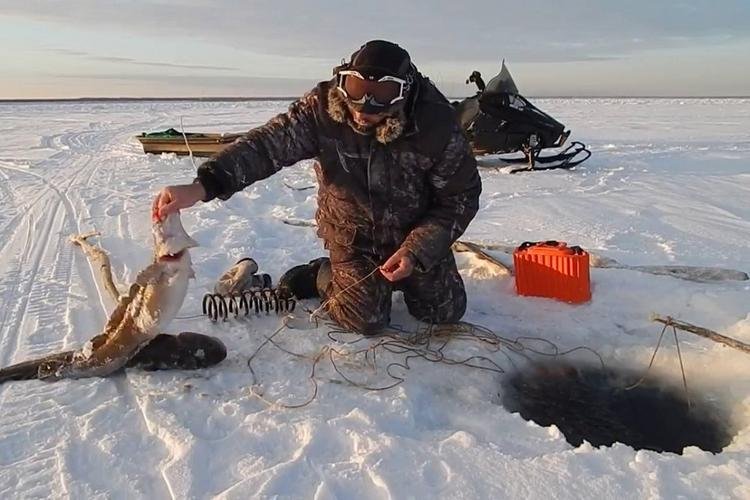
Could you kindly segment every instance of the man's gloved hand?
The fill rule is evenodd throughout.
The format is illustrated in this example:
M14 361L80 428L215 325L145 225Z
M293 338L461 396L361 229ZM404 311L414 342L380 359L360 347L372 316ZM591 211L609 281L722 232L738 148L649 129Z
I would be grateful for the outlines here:
M416 262L415 256L408 249L402 248L397 251L383 264L380 267L381 274L388 280L394 283L411 275L414 269Z
M162 189L157 195L152 204L152 219L154 222L162 220L167 217L170 213L175 213L181 209L191 207L206 197L206 192L203 186L198 182L190 184L169 186Z

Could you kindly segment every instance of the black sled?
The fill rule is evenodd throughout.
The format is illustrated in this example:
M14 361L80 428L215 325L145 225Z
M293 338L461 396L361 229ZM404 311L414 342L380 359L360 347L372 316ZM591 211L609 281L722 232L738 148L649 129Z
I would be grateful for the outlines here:
M510 173L529 171L560 169L568 169L580 164L590 157L591 153L582 142L572 142L563 150L555 154L542 155L542 150L550 148L563 148L571 132L565 126L537 108L520 94L503 60L500 72L486 86L478 70L472 73L466 83L475 83L479 89L476 95L453 103L462 126L469 138L476 155L502 155L522 152L522 157L498 157L499 166L508 166Z

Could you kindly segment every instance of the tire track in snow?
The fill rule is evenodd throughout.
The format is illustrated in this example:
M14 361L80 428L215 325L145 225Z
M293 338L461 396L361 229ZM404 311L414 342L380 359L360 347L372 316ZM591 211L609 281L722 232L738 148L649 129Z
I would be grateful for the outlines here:
M72 266L72 250L66 245L68 234L75 228L75 212L65 193L86 169L88 162L72 162L78 166L63 189L57 187L56 182L63 172L49 179L36 172L5 166L5 170L14 170L38 179L46 188L31 207L27 207L26 232L15 286L8 291L21 297L13 308L6 307L6 316L0 326L4 364L26 346L25 357L32 357L62 349L63 340L58 337L57 324L67 308L68 290ZM58 420L69 420L68 412L61 412L57 404L62 387L38 385L31 391L18 385L4 388L0 405L3 409L3 435L0 439L5 450L20 439L25 442L29 439L38 440L32 455L24 458L18 468L22 468L21 480L14 489L38 496L46 496L51 491L65 491L68 487L61 482L63 474L56 450L60 428ZM40 402L29 406L28 400L36 395ZM14 419L14 413L20 413L21 418ZM29 419L30 410L34 417Z
M12 244L15 248L24 247L18 262L19 272L12 275L13 290L20 290L22 298L10 314L0 324L0 332L9 334L0 337L0 357L10 358L19 352L29 338L25 333L46 322L59 325L61 321L57 312L62 304L47 300L61 286L60 296L69 299L73 264L75 253L67 242L68 233L79 232L82 220L68 195L72 190L97 185L96 172L103 164L93 157L108 145L108 141L77 140L74 135L60 134L49 142L56 147L60 144L70 146L52 156L39 171L53 174L48 177L22 168L7 168L37 178L44 184L39 194L13 226ZM10 385L11 391L0 389L0 406L4 409L0 421L0 441L2 449L23 448L34 451L33 455L25 458L13 467L24 478L19 482L0 473L0 497L12 497L14 491L45 496L52 492L81 490L75 483L81 481L77 456L98 453L80 432L81 423L74 422L66 405L58 405L70 392L85 397L81 392L82 383L65 383L48 386L33 382L25 385ZM138 395L126 377L115 381L114 387L119 397L106 399L106 405L95 399L93 403L100 408L128 414L128 440L135 438L140 441L151 435L160 451L152 454L164 459L154 464L155 475L148 480L147 490L158 492L160 497L174 496L174 491L162 465L171 462L173 453L170 445L160 437L147 413L147 399ZM99 293L96 275L89 265L89 271L81 274L84 290L90 298ZM28 405L28 384L45 392L43 399L49 405ZM53 350L49 339L42 336L30 345L32 351L45 354ZM40 434L29 429L39 426L54 429L54 435ZM110 381L96 381L93 386L113 388ZM87 212L85 202L77 197L77 207ZM85 479L93 473L83 472L83 484L96 484ZM59 436L60 431L73 437L72 443ZM131 133L121 128L108 135ZM129 226L123 236L132 237ZM36 444L28 447L29 435ZM76 401L71 401L74 410L80 406ZM7 249L2 249L0 255L8 255ZM128 463L115 464L127 469ZM90 148L84 156L80 150Z
M6 255L5 249L18 238L23 237L23 242L19 245L21 249L17 256L15 256L9 264L15 269L6 273L8 279L0 278L0 299L2 299L2 314L0 314L0 356L7 350L3 347L7 344L7 338L3 334L5 324L11 311L11 299L19 290L24 291L20 288L24 266L28 259L28 255L31 247L32 237L32 227L31 216L23 218L24 226L19 227L8 240L8 243L3 247L3 251L0 255ZM25 226L25 231L21 230ZM3 360L7 363L7 358Z
M81 220L70 199L68 193L77 182L81 174L85 174L85 186L90 186L91 182L100 166L98 162L92 162L92 157L96 152L87 151L87 147L96 146L96 142L88 140L84 141L80 137L90 138L96 136L91 130L78 134L72 133L58 134L52 137L48 142L63 145L66 150L53 155L55 165L61 163L61 156L72 153L78 155L77 151L81 149L89 152L83 159L83 165L75 170L73 176L69 178L66 186L62 189L58 188L53 181L40 174L22 168L0 165L0 168L20 172L37 178L43 182L46 188L51 189L58 196L58 201L55 205L55 210L59 209L60 201L64 206L67 219L67 232L61 230L57 245L57 251L69 265L54 265L59 272L55 277L70 282L73 255L72 246L67 241L67 236L73 233L81 233L80 224ZM99 290L97 277L87 260L90 277L90 285L86 286L89 298L94 298L90 291L95 291L102 311L106 317L108 313L101 290ZM31 208L45 198L41 195L31 206L27 207L27 215L33 215ZM48 242L46 238L41 246L46 247ZM0 333L4 323L0 320ZM115 131L112 135L119 134L121 131ZM65 176L64 171L57 176ZM32 279L37 274L33 272ZM83 280L87 278L82 275ZM45 231L44 235L49 236Z
M0 216L4 218L6 215L6 211L11 211L9 221L0 227L0 235L4 234L8 227L12 224L12 220L17 216L16 201L15 195L10 187L10 177L5 172L0 171L0 191L0 199L3 200L4 209Z
M37 441L40 446L35 446L33 455L24 458L19 467L13 467L17 472L20 467L23 471L15 489L34 496L46 496L48 491L65 491L65 485L61 483L61 476L54 447L45 445L52 440L57 440L59 411L56 401L60 390L49 386L38 386L29 392L26 387L10 386L2 395L3 421L2 429L7 432L0 439L4 449L12 449L19 440L25 444L30 439ZM60 304L54 305L48 303L45 296L50 285L39 279L43 266L49 262L49 246L54 236L64 229L67 219L66 214L60 211L61 203L58 199L51 210L37 211L26 219L27 232L24 241L24 249L20 263L19 286L11 291L20 290L21 300L11 312L10 322L3 335L3 353L6 359L21 350L22 342L31 337L46 352L59 348L59 342L36 338L40 323L50 318L40 312L39 308L50 307L50 314L59 314L62 309ZM28 402L37 399L29 408ZM53 266L58 263L56 258L52 262ZM29 413L33 414L34 418L29 418ZM25 335L31 329L31 335ZM8 349L13 344L12 352Z
M65 190L60 190L52 183L40 176L39 178L57 194L58 202L51 220L54 227L53 231L44 233L46 237L42 245L38 245L42 253L38 262L48 263L39 279L31 280L31 292L24 316L28 315L36 319L36 325L26 338L33 341L27 354L28 358L63 349L64 338L60 338L55 323L68 308L69 290L73 265L73 249L67 238L75 229L75 212L66 193L86 169L88 162L84 162L69 181ZM60 211L61 205L64 211Z
M65 303L71 283L73 255L72 247L67 241L68 233L77 232L80 220L68 196L71 187L75 186L82 175L86 175L86 185L91 182L94 171L90 156L82 161L62 162L60 156L55 157L56 167L66 166L62 172L51 180L36 172L4 166L8 170L14 170L38 178L45 188L25 216L26 236L21 242L22 231L14 230L14 245L23 247L19 261L19 270L11 280L16 285L9 287L9 293L20 298L13 308L7 307L0 328L2 342L0 356L4 358L4 364L21 350L23 342L37 337L39 325L48 322L54 326L68 307ZM60 453L56 451L60 439L49 439L34 448L34 455L23 462L24 481L15 485L26 493L36 492L41 496L46 496L35 487L59 492L68 488L53 479L62 477L66 464L60 461ZM28 412L32 409L32 424L49 421L56 433L60 428L52 422L69 419L54 408L28 407L26 390L15 394L1 389L2 393L3 422L2 429L9 431L0 438L4 449L16 439L28 440L28 433L22 430L29 423ZM27 355L45 354L59 349L59 342L43 336L32 343L32 350ZM49 386L47 401L58 401L63 394L64 386ZM89 267L90 284L84 289L98 294L93 270ZM64 188L58 188L54 181L61 175L69 178ZM19 413L27 417L14 423L12 408L17 408ZM0 478L0 492L4 489L5 478ZM36 353L34 346L45 352ZM47 271L42 279L42 268ZM74 170L72 177L69 170Z
M3 366L9 364L9 357L17 353L20 342L22 328L27 321L27 311L31 300L40 298L40 285L37 280L43 257L53 229L56 225L60 204L58 200L50 211L46 211L39 219L34 232L42 236L35 242L33 235L27 235L22 261L22 266L27 265L28 269L19 273L17 287L6 290L6 296L18 293L20 300L10 309L6 304L6 315L0 325L0 336L3 340L4 345L14 344L14 350L9 353L5 348L2 357ZM34 242L33 246L30 242Z
M51 259L52 279L64 281L63 285L69 284L72 266L72 252L67 239L71 233L78 230L76 212L69 199L67 193L90 163L89 159L70 176L64 189L58 188L56 184L39 173L20 168L0 164L0 168L19 172L39 179L47 189L27 209L26 214L30 220L34 215L39 215L38 222L32 225L29 219L27 223L27 233L22 254L18 279L25 274L23 283L17 282L15 287L11 287L11 292L21 288L20 308L22 313L12 311L11 319L14 323L13 328L7 329L15 332L15 337L19 337L19 333L27 312L40 313L39 305L28 305L32 299L39 299L44 292L31 290L40 288L44 289L47 282L40 284L37 279L42 262L49 253L49 246L53 235L58 235ZM55 192L52 209L32 210L39 202L46 201L50 192ZM67 297L67 290L61 289L51 297ZM2 334L8 316L0 319L0 334ZM34 241L34 233L42 235L40 241ZM25 264L31 267L26 273L22 272ZM48 319L54 319L56 315L44 315ZM8 335L0 335L5 343ZM42 302L42 306L50 305ZM59 212L62 205L63 211ZM44 225L39 229L40 224ZM4 353L6 358L8 353Z
M4 226L0 227L0 255L2 255L7 246L11 243L12 238L16 232L19 225L23 219L32 215L31 209L42 200L44 199L44 193L51 188L45 184L43 193L33 193L36 195L28 204L17 206L15 204L19 197L8 187L4 184L0 184L8 194L9 205L11 205L15 208L16 212L13 216ZM10 182L10 177L5 171L19 171L26 173L27 169L1 164L5 163L0 159L0 172L8 181L8 185ZM11 233L8 237L9 232Z

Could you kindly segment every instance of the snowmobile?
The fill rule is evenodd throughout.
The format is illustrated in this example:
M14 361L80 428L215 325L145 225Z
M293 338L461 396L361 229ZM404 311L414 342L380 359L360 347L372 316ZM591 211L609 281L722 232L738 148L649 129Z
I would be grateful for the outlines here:
M562 148L571 133L562 124L536 107L520 94L503 60L500 73L485 84L479 71L474 71L465 82L477 84L478 91L475 95L453 103L462 126L469 138L476 155L503 155L521 152L523 156L493 158L492 166L507 166L510 173L530 171L572 168L589 158L591 153L583 143L575 141L569 144L565 149L554 154L542 155L542 150L549 148Z

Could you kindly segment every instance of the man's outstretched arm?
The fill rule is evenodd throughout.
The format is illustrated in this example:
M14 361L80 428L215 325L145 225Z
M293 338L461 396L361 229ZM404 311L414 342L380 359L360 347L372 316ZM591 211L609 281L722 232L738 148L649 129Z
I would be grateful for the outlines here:
M257 181L268 177L283 167L292 165L301 160L315 157L319 151L315 110L318 104L318 90L314 90L292 104L287 112L278 115L263 125L252 130L199 167L196 178L193 184L166 187L160 191L153 203L153 216L160 219L172 212L189 207L200 201L208 201L214 198L227 199L237 192Z

